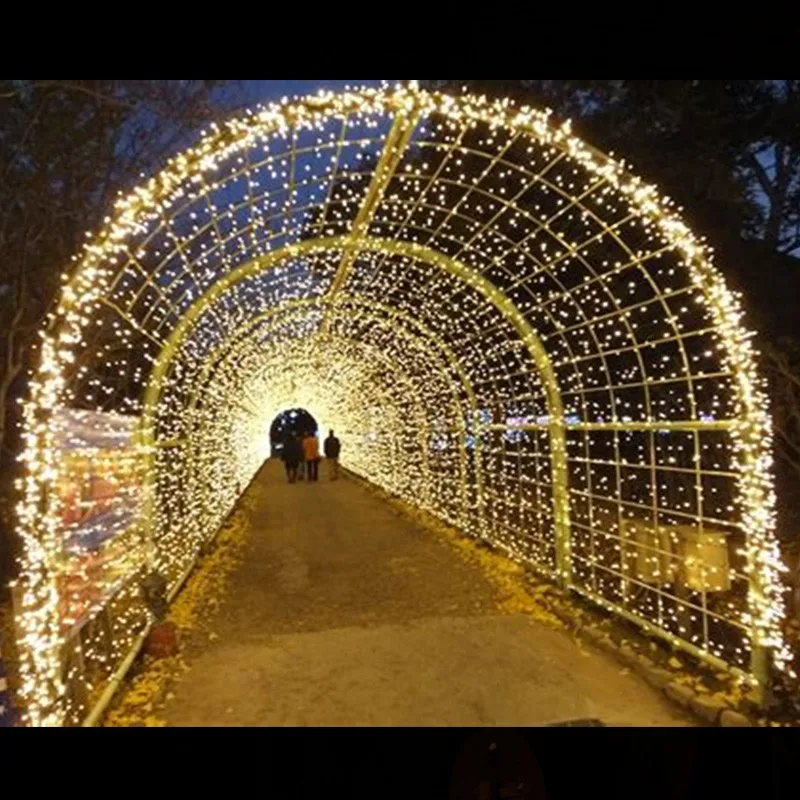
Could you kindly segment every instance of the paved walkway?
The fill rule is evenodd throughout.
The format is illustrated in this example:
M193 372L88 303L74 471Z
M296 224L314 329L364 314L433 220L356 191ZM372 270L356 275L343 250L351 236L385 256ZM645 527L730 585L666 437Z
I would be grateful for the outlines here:
M365 488L347 479L328 483L322 470L319 484L286 484L279 464L269 461L252 485L251 542L215 624L218 636L194 661L164 711L168 724L199 726L237 725L296 726L311 725L532 726L591 716L611 725L680 725L691 724L642 681L602 654L580 648L568 634L544 627L525 616L500 614L492 585L478 567L465 562L445 541L398 515Z

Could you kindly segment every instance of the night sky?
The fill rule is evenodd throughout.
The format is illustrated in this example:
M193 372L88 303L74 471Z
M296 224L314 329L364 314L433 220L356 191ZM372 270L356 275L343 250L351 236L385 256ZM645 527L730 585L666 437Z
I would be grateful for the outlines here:
M337 92L343 90L347 86L379 86L382 81L378 80L248 80L241 81L235 91L240 103L253 105L278 101L284 96L303 95L315 93L321 89Z

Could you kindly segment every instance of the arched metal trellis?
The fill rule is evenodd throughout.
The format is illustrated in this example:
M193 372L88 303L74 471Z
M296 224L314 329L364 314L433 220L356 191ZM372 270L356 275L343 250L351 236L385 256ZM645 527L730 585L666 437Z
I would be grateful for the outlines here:
M106 228L89 243L51 319L26 411L27 477L19 527L26 548L18 597L22 690L33 725L80 721L97 699L85 685L104 687L149 624L138 590L140 577L157 568L175 591L204 543L213 536L268 452L270 422L284 408L303 407L341 434L349 468L475 536L485 538L553 579L716 666L727 668L763 686L770 660L783 669L788 655L781 636L780 564L773 532L769 417L740 306L667 199L538 111L476 98L431 94L414 87L321 95L252 112L212 131L132 194L119 200Z

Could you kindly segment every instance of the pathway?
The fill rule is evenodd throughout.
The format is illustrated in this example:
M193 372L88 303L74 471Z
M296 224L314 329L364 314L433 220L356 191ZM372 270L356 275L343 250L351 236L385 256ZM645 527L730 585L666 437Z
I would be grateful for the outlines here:
M580 647L566 632L550 629L524 615L500 613L494 588L480 568L467 562L431 532L403 518L364 487L347 479L328 483L322 470L319 484L285 484L279 463L268 462L248 491L252 493L251 541L214 625L218 637L196 656L163 713L169 725L200 726L236 725L243 726L411 726L535 726L574 718L597 717L609 725L671 726L692 724L646 684L604 654Z

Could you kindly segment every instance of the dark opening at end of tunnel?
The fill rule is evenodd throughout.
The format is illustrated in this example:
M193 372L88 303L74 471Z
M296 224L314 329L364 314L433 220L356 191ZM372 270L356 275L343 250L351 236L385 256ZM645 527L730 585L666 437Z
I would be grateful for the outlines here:
M291 436L296 437L310 432L315 435L319 435L319 426L314 416L302 408L295 408L285 410L276 416L270 427L270 457L278 457L283 449L286 439Z

